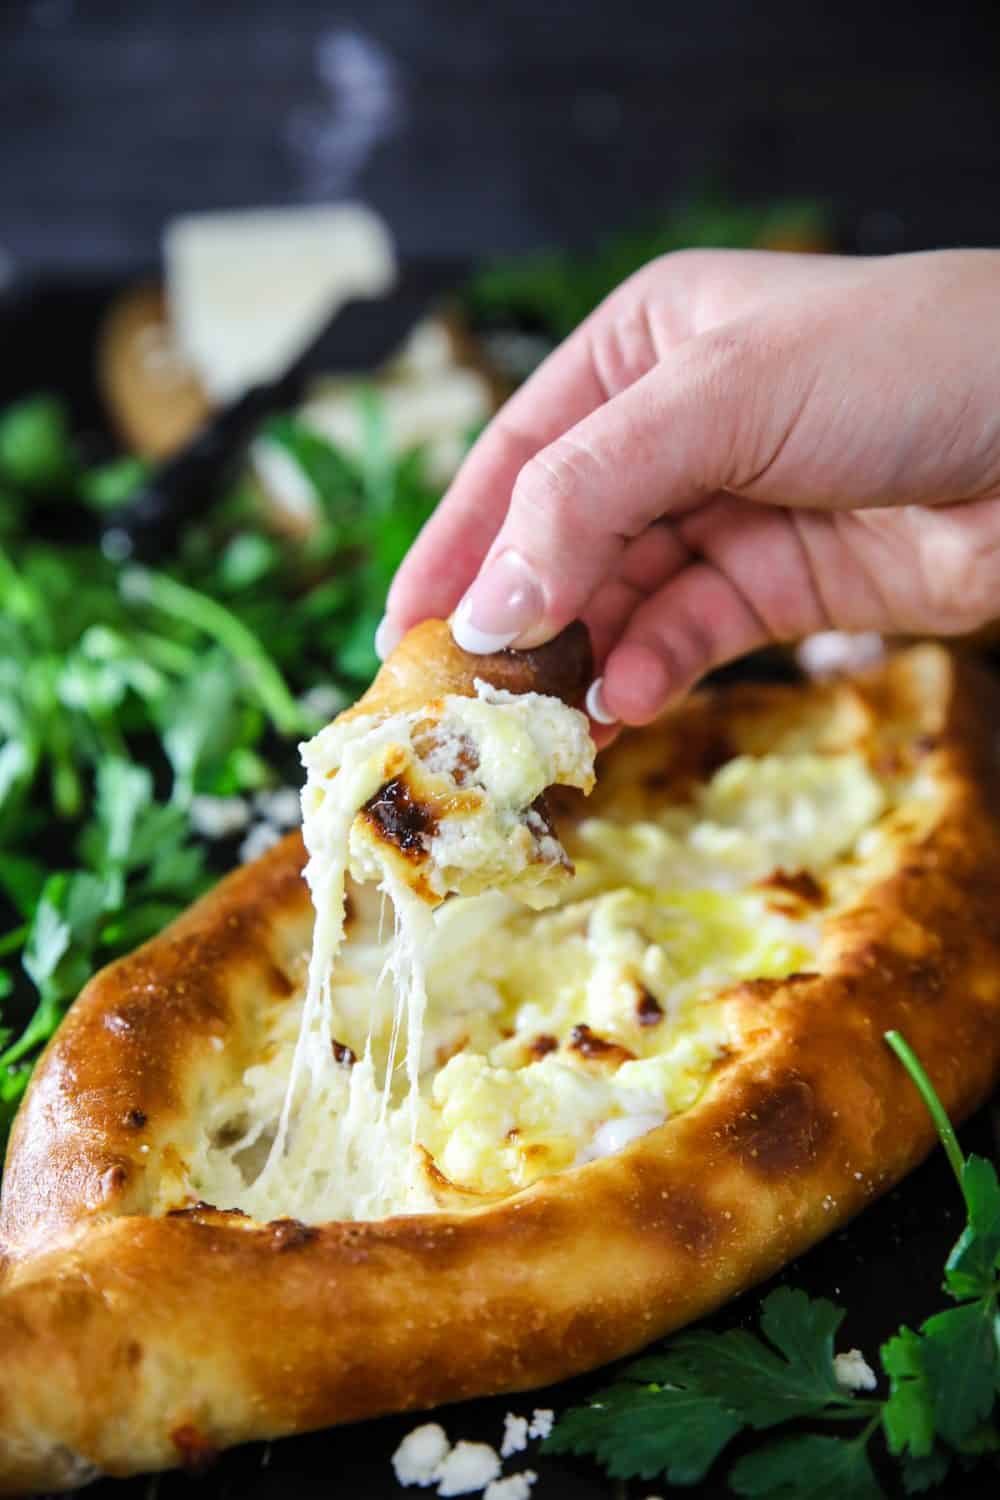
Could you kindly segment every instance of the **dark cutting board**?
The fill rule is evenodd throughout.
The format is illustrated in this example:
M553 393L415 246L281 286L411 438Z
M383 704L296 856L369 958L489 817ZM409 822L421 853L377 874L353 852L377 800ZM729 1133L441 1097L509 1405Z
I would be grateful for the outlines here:
M923 1167L850 1226L788 1267L777 1280L834 1300L848 1310L838 1347L859 1347L873 1364L880 1343L904 1321L913 1326L941 1305L940 1280L945 1257L958 1232L962 1216L958 1190L940 1150ZM92 1500L306 1500L401 1500L389 1459L402 1437L425 1416L411 1413L264 1445L249 1445L222 1456L201 1475L177 1473L128 1481L102 1481L87 1491ZM93 345L98 322L118 285L96 281L37 282L0 301L0 344L5 356L0 373L0 403L37 389L59 390L69 399L75 419L89 429L95 457L109 446L93 381ZM535 1406L564 1410L607 1381L607 1370L544 1391L465 1403L435 1412L451 1438L486 1441L499 1448L506 1411L528 1414ZM609 1480L591 1462L541 1458L534 1443L504 1470L530 1466L539 1475L531 1500L641 1500L667 1491L662 1481L624 1485ZM965 1476L955 1475L931 1496L959 1500L997 1494L997 1467L986 1464ZM1000 1148L995 1115L985 1109L961 1132L964 1148L996 1157ZM712 1327L754 1326L764 1286L724 1308L711 1322ZM729 1495L722 1466L701 1487L674 1493L698 1500L720 1500ZM898 1493L889 1474L886 1492ZM751 663L739 675L756 671Z

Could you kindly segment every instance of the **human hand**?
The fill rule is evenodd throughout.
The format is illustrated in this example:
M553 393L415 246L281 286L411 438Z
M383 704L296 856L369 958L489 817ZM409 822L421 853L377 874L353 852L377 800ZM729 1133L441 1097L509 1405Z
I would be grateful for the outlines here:
M482 436L394 579L379 640L383 648L422 617L454 614L454 637L470 651L539 644L579 615L590 627L601 676L587 700L598 722L646 723L706 671L768 641L790 640L824 629L949 634L975 629L1000 611L1000 252L944 252L874 259L694 250L656 260L620 287L520 388Z

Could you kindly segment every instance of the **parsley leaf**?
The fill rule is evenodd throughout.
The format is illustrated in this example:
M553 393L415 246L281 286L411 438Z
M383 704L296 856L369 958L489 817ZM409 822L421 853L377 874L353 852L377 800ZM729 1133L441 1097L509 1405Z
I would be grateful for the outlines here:
M26 855L12 852L0 853L0 887L22 917L29 918L37 906L47 875L45 868L39 861Z
M843 1320L844 1312L823 1299L813 1301L800 1291L782 1286L771 1293L762 1304L761 1325L777 1352L750 1332L737 1328L717 1335L704 1332L681 1333L672 1340L667 1355L641 1360L628 1371L630 1378L656 1380L664 1384L682 1384L718 1399L741 1418L741 1424L763 1429L797 1417L815 1415L829 1406L849 1408L857 1404L836 1382L833 1365L833 1337Z
M998 1354L992 1303L976 1301L935 1314L921 1328L924 1364L937 1430L945 1441L960 1448L991 1412L996 1395L998 1372Z
M66 409L63 403L54 397L42 394L25 398L6 409L0 416L0 473L6 481L32 494L51 492L71 483L76 469L76 458L73 448Z
M925 1456L918 1458L904 1457L902 1463L902 1473L904 1488L908 1494L922 1493L943 1481L951 1468L951 1455L945 1450L938 1447Z
M923 1359L923 1348L919 1336L905 1326L881 1348L882 1365L890 1379L890 1394L883 1407L882 1420L890 1452L897 1456L907 1452L915 1459L926 1459L933 1450L935 1428L932 1396Z
M864 1417L870 1405L845 1392L835 1381L832 1340L845 1314L831 1303L782 1286L770 1294L762 1305L761 1325L771 1344L740 1328L717 1334L701 1331L675 1336L664 1353L647 1357L625 1368L620 1383L594 1397L591 1404L561 1418L544 1451L594 1452L613 1477L654 1477L662 1472L674 1484L696 1483L731 1439L745 1427L763 1429L806 1416L831 1419ZM850 1460L860 1474L862 1459ZM843 1445L839 1439L829 1439L835 1449ZM755 1483L752 1467L745 1482Z
M864 1432L859 1438L850 1440L818 1435L797 1436L775 1442L738 1460L730 1473L730 1485L737 1495L749 1497L765 1497L769 1500L849 1500L883 1500L883 1492L876 1480L867 1454L867 1437Z
M718 1400L695 1391L626 1381L594 1397L590 1406L567 1413L541 1447L545 1453L594 1454L612 1477L652 1479L663 1474L671 1484L688 1485L698 1483L742 1425Z
M995 1287L1000 1255L1000 1184L994 1165L983 1157L972 1155L964 1162L960 1180L968 1211L968 1223L947 1260L945 1270L945 1285L950 1294L958 1299L988 1295Z

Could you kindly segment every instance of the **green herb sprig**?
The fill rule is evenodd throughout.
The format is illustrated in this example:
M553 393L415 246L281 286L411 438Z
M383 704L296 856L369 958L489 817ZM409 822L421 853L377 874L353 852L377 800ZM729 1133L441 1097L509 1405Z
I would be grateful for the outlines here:
M343 454L291 415L267 423L261 439L278 444L312 490L317 510L309 535L296 543L269 530L259 494L249 477L207 506L175 551L147 570L103 555L97 546L38 541L33 523L39 507L104 508L121 502L143 474L130 460L85 469L63 405L54 397L31 397L0 413L0 911L6 906L8 926L0 932L0 1145L41 1051L93 969L153 935L203 890L207 882L205 850L190 834L190 809L196 794L241 794L296 774L296 742L316 730L330 711L310 707L309 694L318 688L327 702L352 698L378 667L371 640L392 574L439 495L424 477L422 455L392 453L376 394L361 392L364 443L358 456ZM29 1013L21 1028L10 1018Z
M7 954L22 949L22 965L38 994L36 1008L17 1039L0 1032L0 1134L6 1133L41 1048L53 1034L68 1006L96 967L153 936L208 884L204 849L190 839L186 812L179 806L156 802L150 771L129 761L108 756L97 767L93 817L84 824L76 845L81 868L47 874L44 865L27 855L0 854L0 886L24 919L0 944ZM11 973L4 971L0 995L13 988Z
M1000 1450L1000 1434L993 1420L1000 1382L1000 1185L993 1163L976 1155L965 1156L924 1068L897 1031L885 1036L926 1102L962 1192L968 1220L945 1264L943 1289L954 1304L930 1317L916 1330L904 1327L881 1347L880 1395L858 1396L837 1384L833 1342L846 1313L832 1303L783 1286L768 1295L761 1307L760 1336L739 1328L716 1334L700 1329L675 1336L663 1349L627 1367L614 1385L561 1417L543 1451L595 1456L614 1478L664 1479L674 1486L697 1485L737 1436L794 1426L792 1431L750 1449L728 1471L728 1484L736 1495L784 1500L875 1500L884 1495L870 1458L876 1440L897 1467L906 1493L917 1494L944 1480L955 1463L964 1465Z

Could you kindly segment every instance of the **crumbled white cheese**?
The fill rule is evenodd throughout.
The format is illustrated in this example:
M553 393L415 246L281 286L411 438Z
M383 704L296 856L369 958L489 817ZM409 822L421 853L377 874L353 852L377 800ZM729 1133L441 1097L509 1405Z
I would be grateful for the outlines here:
M797 648L796 655L799 664L810 676L821 677L862 670L885 658L886 646L883 637L875 632L850 633L838 631L828 631L814 634L804 639Z
M239 858L241 863L249 863L263 855L281 839L281 833L273 824L262 821L256 823L250 828L239 849Z
M190 822L196 833L207 839L223 839L243 831L248 825L250 818L250 807L243 797L224 797L205 795L198 795L192 799L189 812Z
M462 1440L455 1445L438 1466L434 1476L438 1481L438 1495L448 1497L467 1494L482 1490L500 1475L501 1469L500 1457L490 1445Z
M507 1458L527 1448L529 1422L527 1418L508 1412L504 1420L504 1431L500 1451L502 1458Z
M333 684L321 683L309 689L297 699L297 706L309 715L314 716L318 723L324 723L330 720L346 706L348 700L346 694Z
M859 1391L863 1390L870 1391L877 1388L877 1376L860 1351L856 1348L834 1356L834 1372L837 1383L846 1390Z
M435 1482L438 1470L448 1455L451 1445L443 1428L438 1423L426 1423L415 1428L402 1440L393 1455L391 1460L398 1483L405 1487L414 1486L427 1487Z
M255 812L264 820L272 823L282 829L289 829L299 826L302 814L300 793L296 787L287 786L282 788L261 790L256 793L253 800Z
M532 1470L525 1470L491 1482L484 1491L483 1500L529 1500L530 1492L537 1480L537 1473Z
M583 1164L620 1152L625 1146L656 1128L664 1122L664 1112L660 1110L642 1112L605 1121L594 1133L590 1141L577 1156L578 1163Z
M551 1409L534 1409L529 1429L529 1437L545 1440L551 1434L555 1420L555 1412Z

